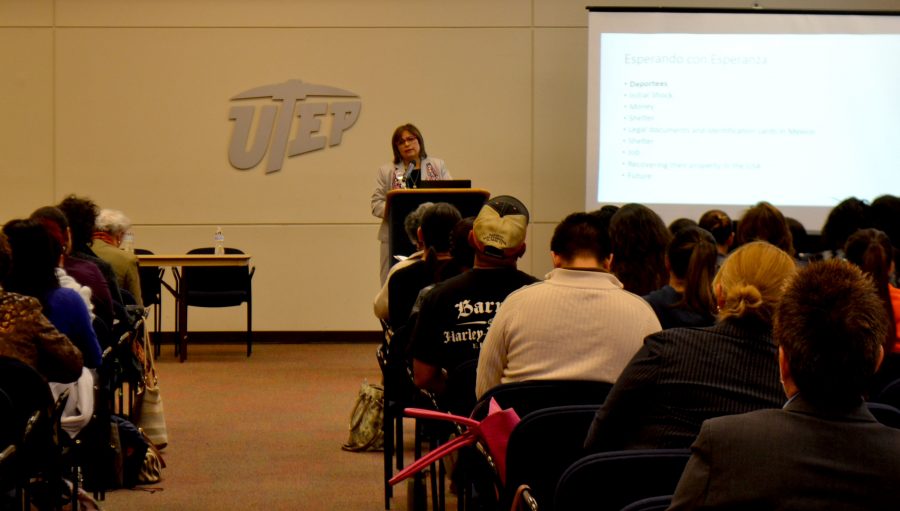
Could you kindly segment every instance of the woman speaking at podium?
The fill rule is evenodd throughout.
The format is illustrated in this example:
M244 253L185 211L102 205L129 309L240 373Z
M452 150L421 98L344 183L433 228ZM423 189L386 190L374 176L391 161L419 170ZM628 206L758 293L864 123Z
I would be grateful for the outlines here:
M452 179L442 159L428 157L421 132L413 124L404 124L394 130L391 140L393 155L393 162L381 166L378 171L376 186L371 198L372 215L383 219L377 235L381 243L381 282L383 286L392 263L389 251L389 230L387 220L384 216L386 194L392 189L417 188L421 180L445 180Z

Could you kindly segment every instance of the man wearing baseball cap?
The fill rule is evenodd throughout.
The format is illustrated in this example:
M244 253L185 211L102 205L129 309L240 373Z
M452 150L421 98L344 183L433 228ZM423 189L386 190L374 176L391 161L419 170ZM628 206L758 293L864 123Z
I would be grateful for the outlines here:
M519 200L509 196L499 196L489 200L482 208L474 223L469 242L475 250L474 269L440 283L424 297L413 335L414 378L417 386L440 394L444 392L448 375L465 362L477 360L481 344L495 315L508 293L538 280L517 269L517 261L525 252L525 241L529 215L527 208ZM461 407L458 411L467 415L470 410L465 410L465 406L474 404L474 387L467 393L472 395L469 403L447 403L450 408Z

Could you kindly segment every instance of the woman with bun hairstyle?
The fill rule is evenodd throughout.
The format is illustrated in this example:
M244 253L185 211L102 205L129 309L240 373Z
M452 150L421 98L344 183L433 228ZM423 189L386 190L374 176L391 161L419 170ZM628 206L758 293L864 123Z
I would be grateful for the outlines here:
M796 268L793 258L784 251L766 242L750 242L731 253L713 281L719 311L715 325L701 328L672 328L649 336L617 381L595 418L584 446L592 451L646 448L688 448L696 437L704 420L718 416L741 413L764 408L780 408L785 401L778 368L777 349L772 337L772 321L775 308L782 295L786 281L794 275Z
M669 284L644 296L645 300L653 307L663 329L678 327L700 326L709 326L715 323L716 303L712 283L715 274L718 255L715 238L707 231L698 227L685 227L677 232L667 248L665 261L669 274Z

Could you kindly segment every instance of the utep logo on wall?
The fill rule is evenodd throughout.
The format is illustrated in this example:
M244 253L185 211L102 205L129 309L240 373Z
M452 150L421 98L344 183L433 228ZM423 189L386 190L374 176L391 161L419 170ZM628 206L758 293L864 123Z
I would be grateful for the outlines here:
M361 101L327 101L306 102L307 97L315 96L320 97L359 98L357 94L334 87L305 83L299 80L289 80L282 83L257 87L241 93L230 99L236 101L264 98L271 98L273 102L281 102L280 106L275 104L262 105L259 109L259 118L256 124L257 130L250 145L250 134L258 107L247 105L232 106L229 113L230 120L236 121L229 147L229 160L232 166L240 170L252 169L260 163L268 150L268 156L265 173L272 173L281 170L286 155L292 157L325 148L326 144L333 147L341 143L343 133L354 125L359 115L361 107ZM329 136L313 134L321 132L323 116L331 114ZM299 122L293 139L289 140L295 117Z

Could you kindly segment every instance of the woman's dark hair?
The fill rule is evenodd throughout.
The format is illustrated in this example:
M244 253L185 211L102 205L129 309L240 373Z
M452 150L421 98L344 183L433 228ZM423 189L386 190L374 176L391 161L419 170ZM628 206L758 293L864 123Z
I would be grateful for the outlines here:
M453 228L451 232L451 241L450 252L453 260L462 268L470 268L474 267L475 249L468 243L469 233L472 231L475 217L472 216L461 219Z
M717 310L717 306L712 284L716 269L718 253L714 237L707 231L698 227L686 227L677 232L667 248L667 254L671 271L676 277L684 281L684 290L681 301L674 306L685 306L695 312L715 316Z
M613 216L610 222L609 232L613 257L611 270L623 284L625 289L642 296L662 287L668 283L668 272L665 265L665 250L671 238L671 234L659 215L644 205L632 203L622 206Z
M6 236L0 231L0 285L4 282L11 267L11 251Z
M85 198L81 198L74 195L69 195L57 206L65 215L68 221L72 236L73 251L79 251L83 250L90 245L94 229L95 222L99 212L99 208L92 200Z
M835 251L842 249L852 234L860 229L872 227L870 206L863 201L854 197L850 197L837 204L829 213L823 226L821 235L823 249Z
M853 263L857 266L873 280L878 294L883 302L890 328L888 330L884 345L886 353L892 353L897 340L895 319L890 294L889 287L893 249L889 237L882 231L872 228L865 228L857 231L849 237L843 249L847 260Z
M670 233L674 236L680 231L687 228L692 227L697 227L698 223L692 219L686 218L678 218L670 223L668 227Z
M46 299L49 292L60 286L55 271L62 253L62 246L46 229L41 223L35 220L16 219L4 224L3 231L8 240L12 256L12 264L4 283L5 290L31 296L38 299L46 309L47 307Z
M702 215L699 221L699 226L712 234L715 239L717 244L724 245L734 232L734 226L728 214L721 210L709 210Z
M794 255L792 235L783 215L775 206L767 202L761 202L747 210L739 221L736 235L738 246L754 241L764 241L774 245L790 255Z
M421 133L417 127L410 123L406 123L396 128L393 133L391 139L391 144L394 158L392 162L396 164L402 162L402 157L398 148L398 147L402 141L402 135L403 131L407 131L413 135L418 141L420 151L418 156L422 159L426 158L427 156L424 140Z

